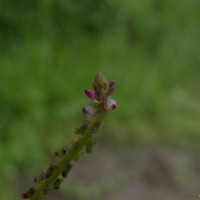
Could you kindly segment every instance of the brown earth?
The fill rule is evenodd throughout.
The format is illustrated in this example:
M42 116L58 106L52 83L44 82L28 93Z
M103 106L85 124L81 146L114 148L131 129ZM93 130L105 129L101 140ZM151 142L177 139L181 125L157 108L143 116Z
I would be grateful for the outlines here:
M79 162L74 164L74 166L67 180L62 185L60 191L52 192L44 199L48 200L87 200L134 200L198 200L200 192L200 166L199 151L182 150L174 150L162 147L157 147L153 148L132 150L128 149L121 151L102 148L96 148L92 154L86 156Z

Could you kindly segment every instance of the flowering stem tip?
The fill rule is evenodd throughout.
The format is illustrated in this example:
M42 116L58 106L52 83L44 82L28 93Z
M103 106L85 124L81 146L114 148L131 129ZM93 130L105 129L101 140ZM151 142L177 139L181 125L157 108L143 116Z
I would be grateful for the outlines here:
M40 175L34 177L34 186L30 187L27 191L22 194L22 198L32 200L39 200L43 198L48 192L51 188L55 189L59 189L60 185L65 177L66 178L73 165L71 164L77 161L84 151L88 153L92 152L93 146L95 142L95 137L97 132L101 127L103 120L104 116L108 110L114 110L116 107L116 101L110 97L113 94L115 87L114 81L108 82L107 80L101 72L97 72L93 84L93 90L86 89L85 93L88 98L95 103L92 105L85 105L82 110L84 114L85 118L84 123L79 127L75 129L76 136L76 140L70 145L61 147L59 150L54 152L56 159L55 163L51 163L45 171L40 173Z

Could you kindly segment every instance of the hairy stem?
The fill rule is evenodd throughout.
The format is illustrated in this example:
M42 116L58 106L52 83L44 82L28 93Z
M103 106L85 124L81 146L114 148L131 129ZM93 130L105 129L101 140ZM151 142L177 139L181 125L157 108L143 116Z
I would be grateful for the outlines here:
M106 79L100 71L96 75L95 80L93 84L94 91L90 90L85 90L85 94L92 100L96 103L92 106L86 105L82 110L85 115L86 121L78 128L76 128L76 132L77 136L76 140L68 147L63 147L58 151L55 152L57 159L56 163L50 164L46 171L41 173L39 176L34 177L35 186L30 188L24 193L22 194L22 198L33 200L39 200L48 193L49 189L53 188L58 189L63 179L63 178L67 176L72 166L71 164L73 160L76 161L82 151L85 149L86 153L92 152L92 150L96 133L101 127L103 120L105 114L107 110L113 110L116 108L116 104L115 100L109 98L114 90L114 83L112 80L109 84Z
M92 124L91 128L88 128L83 136L77 138L77 140L73 143L69 149L68 153L62 157L63 158L59 160L53 173L48 179L46 179L42 182L36 187L36 191L34 195L29 199L32 200L38 200L44 195L44 191L48 189L56 180L60 175L65 167L67 165L80 153L89 142L93 139L94 133L91 133L91 131L93 126ZM95 122L94 123L95 125Z

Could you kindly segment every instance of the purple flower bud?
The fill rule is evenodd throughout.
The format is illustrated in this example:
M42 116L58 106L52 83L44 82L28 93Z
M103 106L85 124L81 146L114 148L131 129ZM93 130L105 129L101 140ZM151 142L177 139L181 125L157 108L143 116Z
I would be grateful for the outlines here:
M91 116L95 115L98 110L96 107L93 107L89 105L85 105L87 106L84 106L82 110L85 115L87 116Z
M109 96L112 95L113 92L115 88L115 84L114 81L111 81L109 84Z
M95 92L91 90L86 89L85 92L86 95L92 100L97 100L97 96Z
M116 107L116 101L113 99L107 99L107 100L105 104L106 105L104 105L106 110L114 110Z

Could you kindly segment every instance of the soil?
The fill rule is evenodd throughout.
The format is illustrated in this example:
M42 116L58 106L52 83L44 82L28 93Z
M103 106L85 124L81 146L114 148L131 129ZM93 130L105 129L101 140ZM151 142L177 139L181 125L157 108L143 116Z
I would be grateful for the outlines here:
M65 200L63 199L72 200L131 200L196 200L200 199L200 164L199 153L198 151L184 150L173 150L169 148L159 147L144 149L136 149L132 150L128 149L123 149L123 151L103 148L103 147L94 149L94 153L87 155L79 162L74 164L74 166L67 180L62 185L60 191L52 192L46 197L46 200Z

